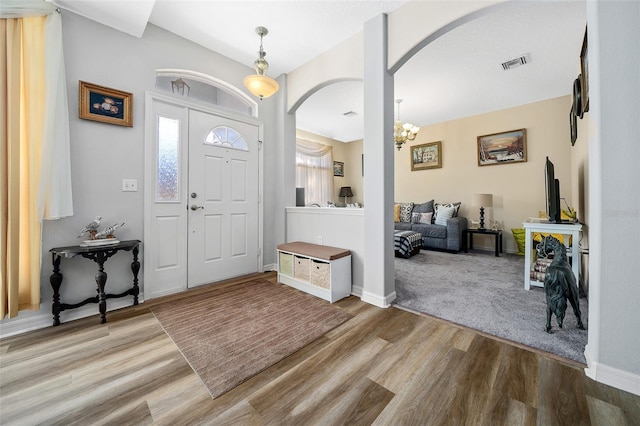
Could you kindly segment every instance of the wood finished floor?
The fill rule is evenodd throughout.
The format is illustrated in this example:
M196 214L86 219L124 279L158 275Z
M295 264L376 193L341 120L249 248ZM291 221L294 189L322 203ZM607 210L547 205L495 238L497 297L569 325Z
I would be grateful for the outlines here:
M0 340L0 425L19 425L143 425L147 424L180 425L214 424L271 425L640 425L640 397L591 381L578 366L421 315L394 308L382 309L367 304L352 296L334 304L355 316L319 339L227 393L214 400L148 308L156 303L210 290L211 285L181 294L108 313L108 324L100 325L96 316ZM255 275L218 284L229 285L256 277ZM273 272L259 275L276 282Z

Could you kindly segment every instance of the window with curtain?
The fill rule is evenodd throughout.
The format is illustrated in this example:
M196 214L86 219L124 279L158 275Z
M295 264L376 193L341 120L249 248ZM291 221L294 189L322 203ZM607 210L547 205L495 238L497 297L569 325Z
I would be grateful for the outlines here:
M19 311L40 309L41 228L43 219L54 219L72 215L68 107L62 48L61 20L55 6L47 2L32 0L1 0L0 5L0 109L0 197L0 319L16 316Z
M325 207L329 201L333 201L333 162L332 147L325 145L301 139L296 139L296 187L301 187L305 188L305 204L317 203Z

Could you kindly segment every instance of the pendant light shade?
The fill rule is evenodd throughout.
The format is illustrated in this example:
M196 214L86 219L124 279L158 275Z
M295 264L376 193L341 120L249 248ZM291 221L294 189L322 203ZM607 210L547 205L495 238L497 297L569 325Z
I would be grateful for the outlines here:
M257 27L255 31L260 37L260 44L259 57L254 63L256 74L246 76L243 80L245 87L255 96L261 100L270 96L277 92L279 89L279 84L273 79L267 76L266 72L268 69L268 63L265 58L266 53L263 49L262 42L262 38L268 34L268 30L264 27Z
M246 76L243 80L245 87L255 96L261 99L266 98L276 93L279 89L279 84L273 79L269 77L264 75L255 74Z

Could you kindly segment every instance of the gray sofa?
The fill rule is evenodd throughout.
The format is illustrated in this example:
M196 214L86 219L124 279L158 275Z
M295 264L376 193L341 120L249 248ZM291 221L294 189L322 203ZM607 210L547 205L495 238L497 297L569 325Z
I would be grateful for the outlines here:
M423 248L432 249L444 250L452 252L459 252L463 246L462 234L467 227L467 217L455 216L448 219L445 226L433 223L427 224L402 221L394 223L394 229L399 230L410 230L422 233L423 243ZM434 200L427 201L429 202L414 205L411 213L434 213ZM454 203L459 206L460 203Z

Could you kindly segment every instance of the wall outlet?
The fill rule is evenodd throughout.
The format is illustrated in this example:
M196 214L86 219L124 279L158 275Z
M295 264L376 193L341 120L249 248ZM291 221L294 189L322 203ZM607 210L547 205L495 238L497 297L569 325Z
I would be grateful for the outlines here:
M317 236L317 244L321 244L323 243L323 239L322 236Z
M135 179L122 179L122 191L125 192L137 192L138 190L137 180Z

